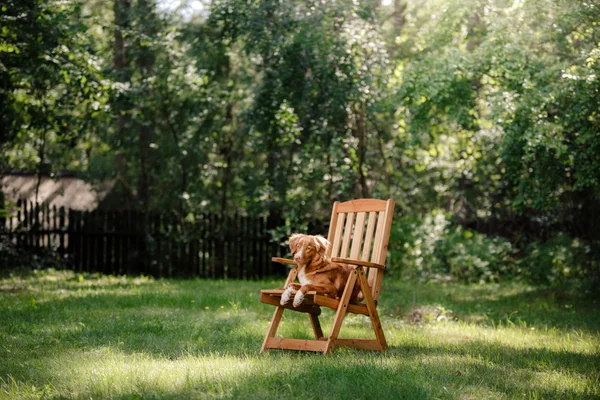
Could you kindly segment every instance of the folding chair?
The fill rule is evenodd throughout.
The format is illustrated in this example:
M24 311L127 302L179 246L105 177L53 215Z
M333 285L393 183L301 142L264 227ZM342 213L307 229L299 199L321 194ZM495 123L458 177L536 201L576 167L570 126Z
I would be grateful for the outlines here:
M328 354L338 346L346 346L363 349L384 351L388 348L377 310L386 258L394 207L394 200L359 199L340 203L334 202L328 238L332 245L328 254L334 262L347 264L355 267L347 282L341 298L331 298L313 291L306 294L303 303L295 308L290 301L281 307L280 299L285 287L295 281L298 271L295 267L290 271L284 288L273 290L260 290L260 301L276 307L262 346L261 352L271 349L285 349L321 352ZM306 340L275 337L284 309L308 313L316 340ZM375 335L375 339L338 339L344 317L348 312L369 316ZM318 317L321 312L321 307L328 307L336 310L334 321L329 337L324 337ZM365 304L349 304L353 288L358 284L363 292ZM274 257L272 261L296 266L292 260Z

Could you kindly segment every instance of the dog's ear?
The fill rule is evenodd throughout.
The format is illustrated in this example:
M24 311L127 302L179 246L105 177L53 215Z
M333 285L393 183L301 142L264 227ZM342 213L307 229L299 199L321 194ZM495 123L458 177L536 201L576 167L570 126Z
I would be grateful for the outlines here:
M314 236L315 241L317 250L320 255L323 256L326 254L329 249L331 245L329 241L322 236L321 235L318 235Z
M305 235L302 234L293 234L289 239L290 250L292 254L296 252L297 250L299 240Z

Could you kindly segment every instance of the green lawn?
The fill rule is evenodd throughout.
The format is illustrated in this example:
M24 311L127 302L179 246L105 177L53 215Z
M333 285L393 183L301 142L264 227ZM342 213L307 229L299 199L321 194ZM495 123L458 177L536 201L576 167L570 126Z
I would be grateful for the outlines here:
M0 278L0 398L328 398L337 399L370 398L455 398L459 399L508 398L598 398L600 394L600 315L597 301L591 295L568 293L514 283L496 285L422 284L385 279L380 311L390 349L384 353L338 349L331 355L282 351L258 354L273 308L258 302L259 289L278 287L282 281L245 282L235 281L186 281L80 275L69 272L39 272L29 275ZM279 333L295 338L310 338L312 332L306 315L286 311ZM370 336L367 317L351 315L346 319L341 336ZM323 328L327 334L334 311L327 310L322 313Z

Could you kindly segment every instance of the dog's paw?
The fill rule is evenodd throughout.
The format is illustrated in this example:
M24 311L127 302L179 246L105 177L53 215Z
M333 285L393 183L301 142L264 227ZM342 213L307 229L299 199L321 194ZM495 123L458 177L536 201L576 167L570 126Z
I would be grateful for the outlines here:
M294 307L298 307L303 302L304 298L304 294L300 291L298 291L295 296L294 298L293 305Z
M288 287L282 294L280 301L280 304L283 305L287 304L289 302L293 289L292 287Z

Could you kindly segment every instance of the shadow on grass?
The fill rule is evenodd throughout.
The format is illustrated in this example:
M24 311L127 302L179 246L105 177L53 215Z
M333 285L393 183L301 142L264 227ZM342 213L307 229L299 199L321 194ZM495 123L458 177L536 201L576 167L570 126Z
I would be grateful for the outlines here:
M523 284L493 285L455 285L433 284L411 285L404 283L390 282L384 287L385 291L382 302L384 313L404 317L417 307L424 305L439 305L453 312L460 320L481 325L496 325L501 324L522 326L549 327L564 330L579 330L594 333L600 332L600 314L596 311L600 305L598 298L588 293L577 293L549 288L531 287Z
M564 350L556 351L544 348L527 348L521 349L502 346L501 344L469 339L469 342L458 345L428 346L422 346L407 344L401 344L389 349L390 354L400 357L445 356L451 355L461 357L476 358L490 364L518 369L529 369L533 371L554 371L573 372L586 375L597 369L600 361L600 354L587 354Z
M120 388L110 381L112 372L108 372L108 382L104 383L92 380L103 376L102 365L93 365L97 370L96 377L89 378L89 392L81 392L80 396L105 397L124 399L152 397L167 398L194 398L198 397L221 398L326 398L345 399L349 398L412 399L439 398L496 398L504 395L546 398L593 398L594 394L590 387L570 387L559 384L549 385L542 380L544 373L532 368L520 368L509 365L499 365L472 357L458 357L452 354L420 352L409 357L394 357L394 354L386 353L371 357L363 352L348 351L328 357L318 354L302 354L286 351L275 351L249 361L243 357L230 357L224 365L218 360L205 360L194 373L194 365L182 365L174 378L164 380L152 370L161 367L164 371L177 370L176 360L166 366L164 360L150 360L150 365L141 365L144 372L132 373L127 369L123 378L128 386ZM47 368L43 381L56 382L58 377ZM82 369L86 371L92 367L83 365Z
M402 343L402 335L397 335L393 346L385 353L339 349L331 356L280 351L257 356L273 309L258 302L258 289L269 284L252 282L184 281L153 281L148 284L109 281L46 283L26 294L5 294L0 312L0 360L0 378L11 376L23 384L33 381L42 386L51 384L72 389L75 397L124 398L154 397L177 398L204 397L278 398L302 397L317 398L459 398L530 394L543 398L585 397L590 390L568 380L575 374L585 383L597 378L598 354L535 347L518 348L492 341L474 340L451 342L433 330L416 331L413 326L406 326L410 339L423 334L423 339ZM517 305L523 309L527 324L548 324L566 329L575 326L593 328L596 322L577 324L579 320L591 317L587 308L575 302L572 317L562 326L558 321L565 308L553 308L571 300L553 297L542 289L495 291L489 288L463 293L460 288L433 290L421 284L415 305L439 304L452 309L460 316L483 313L490 309L495 313L488 318L500 320ZM280 331L293 337L302 337L311 332L304 314L288 313ZM390 310L398 303L406 310L411 303L411 286L393 287L383 298L382 310ZM566 385L543 383L546 374L556 374ZM161 369L174 374L172 379L160 378L155 371ZM75 382L68 371L78 374ZM355 329L353 319L347 328Z

